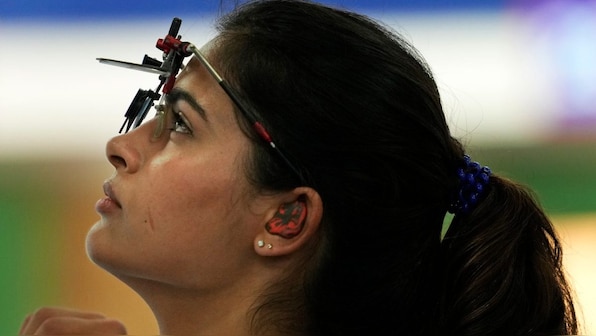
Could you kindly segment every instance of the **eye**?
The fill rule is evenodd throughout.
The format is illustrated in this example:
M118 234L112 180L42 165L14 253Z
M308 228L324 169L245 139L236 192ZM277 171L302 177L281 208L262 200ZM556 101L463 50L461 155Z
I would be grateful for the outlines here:
M173 127L170 128L170 131L179 133L184 134L192 135L193 133L188 121L186 119L182 113L178 112L172 111L173 119Z

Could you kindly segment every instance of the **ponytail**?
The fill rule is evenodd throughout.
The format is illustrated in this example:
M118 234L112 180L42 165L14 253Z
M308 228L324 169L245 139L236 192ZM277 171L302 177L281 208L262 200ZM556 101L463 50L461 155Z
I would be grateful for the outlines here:
M439 308L440 334L469 335L556 335L577 333L578 329L571 293L562 268L562 254L560 242L551 223L528 189L504 178L492 176L483 200L469 214L455 215L441 245L442 291Z

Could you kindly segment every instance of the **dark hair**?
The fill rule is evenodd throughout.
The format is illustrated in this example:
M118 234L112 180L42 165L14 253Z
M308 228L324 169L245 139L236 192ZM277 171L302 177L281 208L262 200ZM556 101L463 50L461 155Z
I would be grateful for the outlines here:
M493 175L484 200L471 214L455 216L442 243L441 226L458 182L456 171L465 153L460 143L450 135L434 79L416 50L395 33L364 16L307 2L284 0L250 2L221 19L214 60L226 78L259 117L281 148L302 173L300 178L255 138L248 170L249 179L262 191L288 190L305 183L318 191L325 205L320 238L311 258L280 283L273 284L254 311L255 330L274 328L287 333L306 333L312 335L426 335L430 334L485 335L550 334L576 333L577 328L571 296L561 268L561 250L552 225L525 188Z

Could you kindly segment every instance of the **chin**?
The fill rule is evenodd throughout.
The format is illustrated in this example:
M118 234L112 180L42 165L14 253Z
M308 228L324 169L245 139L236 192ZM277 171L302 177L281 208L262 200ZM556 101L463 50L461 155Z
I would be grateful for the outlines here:
M109 241L107 231L101 220L92 226L87 234L85 243L87 256L94 263L100 267L109 271L114 267L114 263L118 258L115 253L114 243Z
M100 221L93 225L87 234L85 243L87 256L92 262L117 278L128 284L131 279L142 279L147 277L148 270L144 261L137 258L143 253L135 253L131 248L129 243L115 239L112 233L106 225Z

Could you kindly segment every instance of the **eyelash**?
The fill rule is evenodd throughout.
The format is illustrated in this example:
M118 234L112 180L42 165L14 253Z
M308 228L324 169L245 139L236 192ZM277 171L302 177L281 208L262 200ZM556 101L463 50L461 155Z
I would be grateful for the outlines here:
M188 122L184 116L179 112L172 111L173 119L173 127L169 128L170 131L173 132L184 134L191 135L193 134L192 130L189 126Z

